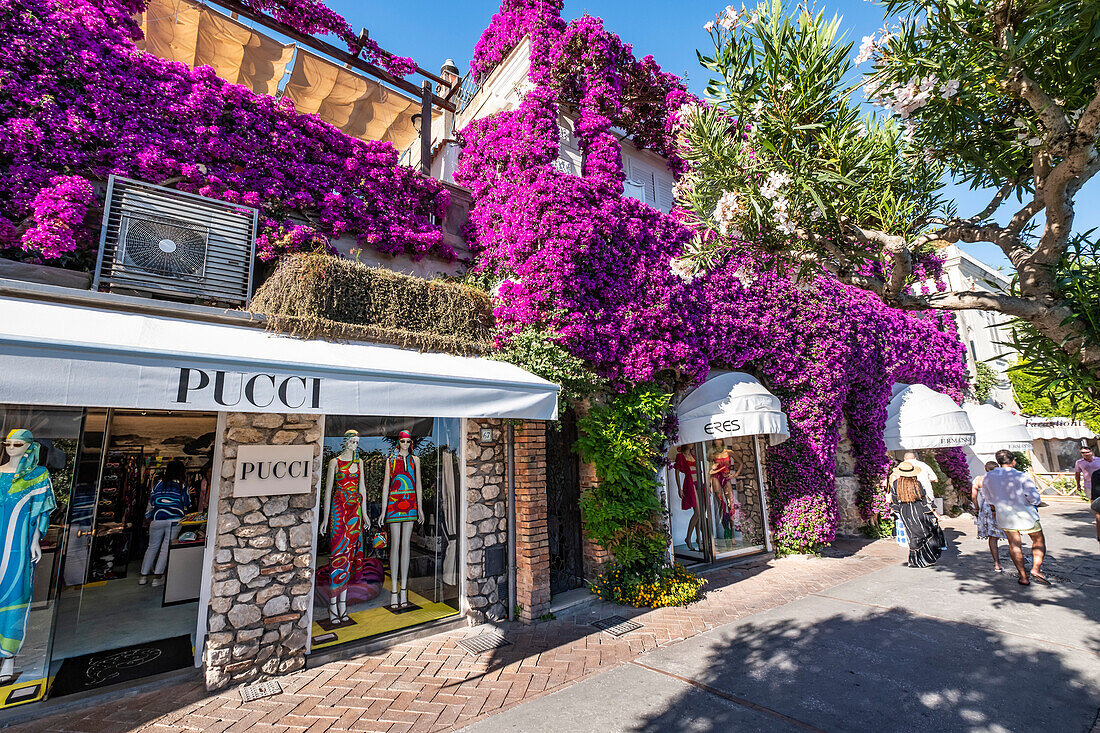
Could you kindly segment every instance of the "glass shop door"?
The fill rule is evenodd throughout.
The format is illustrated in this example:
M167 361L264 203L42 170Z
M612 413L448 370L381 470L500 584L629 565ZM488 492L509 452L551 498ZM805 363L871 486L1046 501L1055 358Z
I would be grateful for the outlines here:
M704 504L711 559L718 559L765 550L765 505L757 467L757 442L751 437L716 438L701 444L705 479Z
M58 588L58 606L53 633L50 698L79 693L193 666L198 595L205 550L205 515L216 414L88 409L70 504ZM156 487L171 475L172 479L171 520L153 521L148 512L162 494L151 497Z
M700 458L702 443L673 446L668 456L668 466L666 470L666 493L674 559L687 563L708 562L712 559L710 552L711 541L707 529L707 508L705 500L703 462Z

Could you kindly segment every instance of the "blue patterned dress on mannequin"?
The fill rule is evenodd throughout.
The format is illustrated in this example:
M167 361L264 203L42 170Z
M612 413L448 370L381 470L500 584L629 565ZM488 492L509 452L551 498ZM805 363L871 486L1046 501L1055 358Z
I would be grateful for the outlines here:
M30 607L35 564L31 560L30 549L36 529L41 538L48 530L50 515L55 506L51 481L47 469L38 465L39 445L28 430L20 429L9 432L8 440L25 440L31 446L22 457L15 473L0 473L0 536L3 542L0 558L0 658L10 658L18 654L24 640Z

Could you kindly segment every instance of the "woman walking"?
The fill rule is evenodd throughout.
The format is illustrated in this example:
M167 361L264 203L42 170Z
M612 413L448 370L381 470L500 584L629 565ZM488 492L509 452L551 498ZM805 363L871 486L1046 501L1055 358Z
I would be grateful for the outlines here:
M997 526L993 506L982 500L981 489L985 475L979 475L973 480L971 497L975 512L975 521L978 539L987 539L990 552L994 562L994 571L1000 573L1004 570L999 561L998 543L999 539L1006 539L1005 533ZM986 472L996 469L999 465L994 461L988 461L984 467Z
M906 460L897 467L891 489L891 508L901 519L905 527L910 548L908 566L913 567L927 567L936 563L942 552L942 532L927 508L927 496L917 477L920 469Z

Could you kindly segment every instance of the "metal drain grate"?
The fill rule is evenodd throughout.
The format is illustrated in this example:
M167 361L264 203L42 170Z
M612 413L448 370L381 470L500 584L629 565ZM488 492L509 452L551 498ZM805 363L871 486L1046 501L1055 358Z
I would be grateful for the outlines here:
M631 620L616 615L602 619L591 624L594 627L618 637L635 630L643 628L643 625Z
M474 636L461 639L456 642L470 653L476 655L504 647L511 644L511 643L498 633L490 632L485 632Z
M240 688L241 697L243 702L251 702L262 698L279 694L283 692L281 685L278 681L272 680L245 685Z

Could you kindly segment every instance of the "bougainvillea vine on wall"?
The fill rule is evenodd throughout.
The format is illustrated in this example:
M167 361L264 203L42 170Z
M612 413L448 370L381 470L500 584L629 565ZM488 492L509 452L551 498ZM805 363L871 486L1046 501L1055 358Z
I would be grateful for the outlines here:
M259 95L217 77L208 66L194 69L137 51L133 41L141 33L133 18L144 6L135 0L0 0L0 135L0 246L29 259L51 260L90 245L89 229L99 224L86 188L73 183L73 176L100 183L113 173L157 183L170 182L180 189L262 209L259 255L268 258L302 247L322 246L331 238L354 236L361 247L418 258L428 253L448 259L454 255L432 217L441 215L449 202L444 186L398 163L398 153L390 143L357 140L312 116L297 114L290 100ZM296 16L283 18L315 32L314 21ZM297 3L298 10L315 3ZM64 205L58 199L71 194Z
M650 57L640 60L595 17L562 22L559 4L543 0L506 0L479 42L471 69L483 80L525 35L532 37L530 88L518 107L471 123L463 132L465 145L456 179L475 192L470 230L481 268L502 278L496 315L505 333L538 326L620 390L645 381L688 387L702 380L711 368L748 369L758 374L781 397L790 420L792 439L768 450L772 523L780 549L801 552L832 541L839 520L835 488L835 455L845 417L856 454L856 469L862 483L861 508L868 519L886 509L878 488L888 463L881 433L892 382L924 383L959 398L967 383L964 353L949 316L895 312L866 294L822 277L809 282L759 267L736 252L708 272L684 278L671 268L692 235L673 210L669 215L622 195L621 144L637 144L669 157L672 171L679 174L674 127L683 104L694 101L678 79L661 71ZM583 177L561 173L552 166L558 154L558 118L561 107L574 111L574 130L585 156ZM615 129L624 130L632 141L622 143Z

